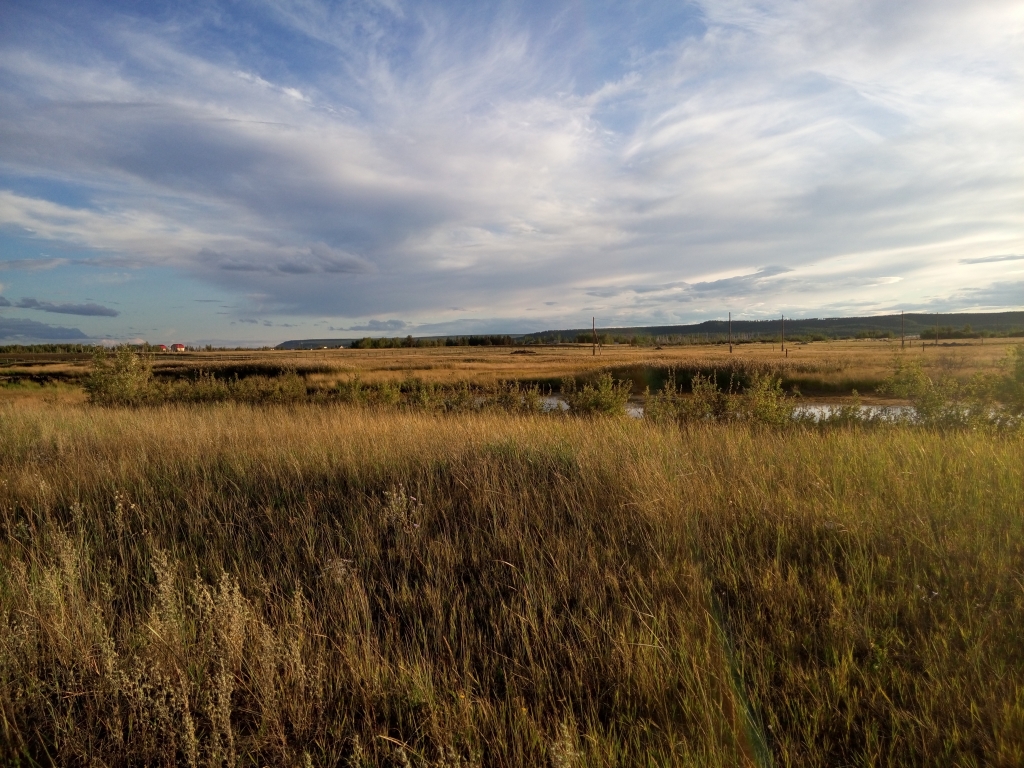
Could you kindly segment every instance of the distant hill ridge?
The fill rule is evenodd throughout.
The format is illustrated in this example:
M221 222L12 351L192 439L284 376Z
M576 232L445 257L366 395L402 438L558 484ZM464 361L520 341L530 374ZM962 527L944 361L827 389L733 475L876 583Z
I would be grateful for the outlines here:
M1024 311L987 313L906 313L902 318L907 336L926 335L938 325L941 333L951 328L959 331L968 326L975 332L1009 333L1024 332ZM892 333L898 336L901 331L901 314L875 316L826 318L785 318L785 329L787 337L821 334L833 337L853 337L863 333ZM691 324L657 326L597 327L601 335L662 337L675 336L700 336L719 337L729 334L729 321L723 319ZM732 324L733 337L766 337L779 335L783 326L780 318L758 320L733 319ZM528 334L510 334L518 342L536 342L559 339L574 341L577 336L592 333L589 328L547 330ZM359 339L351 338L288 340L278 345L276 349L309 349L348 346ZM416 337L427 339L458 338L469 334L451 334Z
M911 313L861 317L829 318L785 318L786 335L802 335L812 333L822 333L832 336L855 336L859 333L872 331L900 333L903 321L907 335L918 335L933 330L937 324L942 329L952 327L959 330L969 325L974 331L987 331L1002 333L1024 330L1024 311L991 313ZM729 332L729 320L710 320L695 324L659 326L599 327L598 333L617 335L670 336L683 336L699 334L721 335ZM733 334L776 335L782 331L782 318L758 320L732 319ZM523 338L544 338L559 335L567 337L591 333L591 327L578 329L550 330L524 335Z

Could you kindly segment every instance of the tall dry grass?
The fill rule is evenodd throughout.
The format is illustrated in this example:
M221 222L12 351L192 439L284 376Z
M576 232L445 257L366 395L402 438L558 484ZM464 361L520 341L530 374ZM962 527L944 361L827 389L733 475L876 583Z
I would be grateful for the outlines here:
M453 417L312 406L270 409L223 405L130 410L71 408L0 409L0 759L10 764L169 765L1018 765L1024 762L1024 486L1021 437L902 428L773 431L740 424L701 424L682 429L621 419L579 420L478 413Z

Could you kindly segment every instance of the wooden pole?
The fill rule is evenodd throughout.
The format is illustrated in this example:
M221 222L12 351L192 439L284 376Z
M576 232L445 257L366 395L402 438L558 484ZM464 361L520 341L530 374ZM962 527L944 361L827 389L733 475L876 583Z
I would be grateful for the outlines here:
M939 337L938 322L938 317L936 313L935 326L935 345L937 348L938 344Z
M597 343L596 324L596 317L592 317L593 346L593 356L596 356Z
M781 329L781 348L785 353L785 348L784 325L784 313L781 317L782 321Z
M731 354L733 351L732 328L731 321L731 310L729 313L729 350Z
M901 309L901 349L905 347L905 326L904 313Z

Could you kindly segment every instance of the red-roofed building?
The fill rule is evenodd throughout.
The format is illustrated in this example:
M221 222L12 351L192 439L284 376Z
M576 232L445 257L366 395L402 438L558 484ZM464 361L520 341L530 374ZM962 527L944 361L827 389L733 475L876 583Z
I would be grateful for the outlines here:
M171 345L171 350L174 352L185 352L186 348L184 344L176 343Z

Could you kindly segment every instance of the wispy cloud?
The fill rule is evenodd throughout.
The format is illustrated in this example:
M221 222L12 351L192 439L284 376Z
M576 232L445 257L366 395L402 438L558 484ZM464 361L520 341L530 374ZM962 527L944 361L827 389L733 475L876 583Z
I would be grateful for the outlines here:
M67 303L58 304L46 301L42 301L32 298L23 298L13 305L18 308L38 310L51 313L98 317L116 317L120 314L117 310L94 303L85 303L81 304Z
M990 263L1010 261L1020 260L1024 260L1024 255L1016 254L1005 254L973 258L960 259L960 263L965 264L973 264Z
M121 259L135 267L157 266L239 297L247 315L351 318L353 330L390 331L373 323L404 322L417 329L455 323L457 314L519 322L529 307L547 307L533 323L573 322L586 306L624 322L672 322L732 308L750 313L883 306L957 296L1000 283L994 267L1024 250L1019 212L1024 201L1024 103L1018 50L1024 15L1012 0L960 4L704 0L694 5L640 4L596 10L583 16L483 4L461 11L444 4L303 2L216 6L197 18L132 18L87 4L93 23L67 28L27 10L12 18L16 33L0 53L0 205L0 224L9 235L89 249L92 262ZM24 177L76 188L73 198L16 185ZM368 320L399 313L406 321Z
M377 320L371 320L367 323L362 325L356 325L346 328L332 328L332 330L347 331L368 331L372 332L393 331L401 330L407 327L407 323L401 320L395 319L381 321Z
M957 308L972 309L982 311L1009 308L1017 309L1024 308L1024 280L998 281L981 288L967 288L954 295L953 299ZM949 310L951 301L940 302L940 309Z
M740 275L711 281L698 282L688 287L696 294L711 295L717 294L732 297L742 296L754 291L776 290L778 280L769 282L771 278L793 272L795 270L781 266L770 266L762 268L751 274Z
M66 265L70 263L68 259L60 258L43 257L43 258L0 260L0 271L43 271Z

